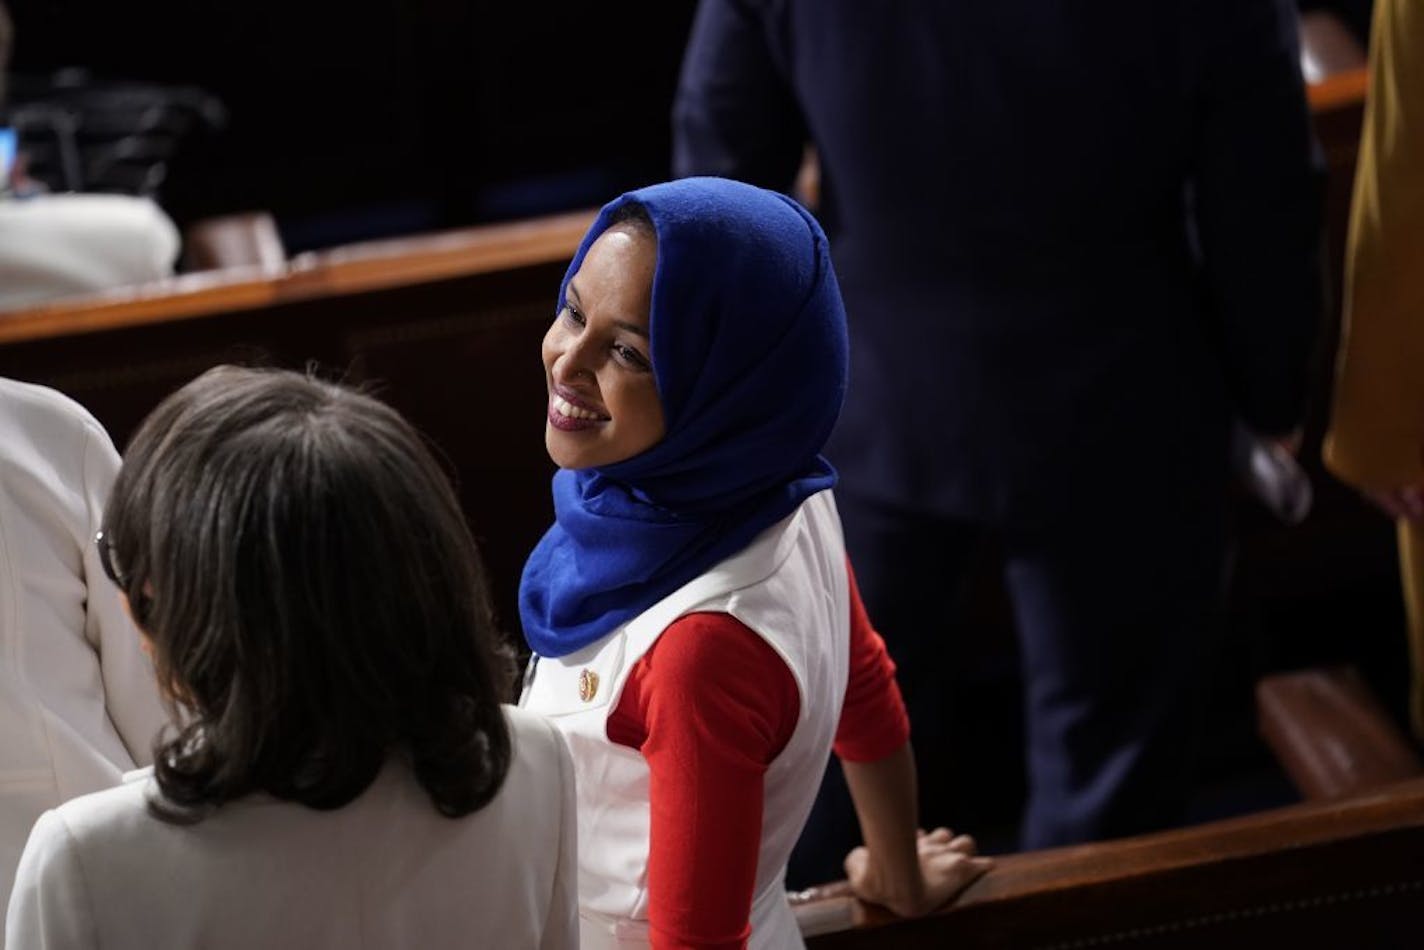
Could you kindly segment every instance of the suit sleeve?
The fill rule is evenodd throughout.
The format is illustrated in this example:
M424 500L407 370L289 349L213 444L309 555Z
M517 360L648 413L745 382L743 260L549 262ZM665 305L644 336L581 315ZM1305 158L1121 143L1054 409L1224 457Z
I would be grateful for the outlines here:
M85 882L73 838L59 813L50 810L41 816L32 830L20 860L5 922L5 945L16 950L78 950L98 947L98 941Z
M122 606L121 595L102 570L94 537L102 525L102 511L119 466L119 458L106 434L93 423L87 424L84 457L84 488L88 522L83 543L83 568L87 590L85 636L98 655L107 712L136 766L150 765L155 737L167 719L160 700L152 664L141 649L139 633Z
M780 191L789 191L799 168L807 136L804 119L794 97L784 61L778 61L771 44L772 33L763 13L745 0L703 0L699 3L684 59L673 111L674 176L711 175L732 178Z
M1385 489L1420 481L1424 476L1424 89L1424 5L1415 0L1377 0L1372 37L1370 87L1361 138L1347 251L1345 315L1338 360L1331 425L1325 444L1325 461L1339 477L1361 488Z
M1308 365L1321 317L1321 213L1323 177L1312 137L1299 62L1296 13L1287 0L1221 0L1185 4L1194 19L1188 31L1197 60L1195 158L1191 170L1195 217L1210 310L1216 320L1235 408L1247 425L1263 435L1283 434L1299 424L1303 415Z

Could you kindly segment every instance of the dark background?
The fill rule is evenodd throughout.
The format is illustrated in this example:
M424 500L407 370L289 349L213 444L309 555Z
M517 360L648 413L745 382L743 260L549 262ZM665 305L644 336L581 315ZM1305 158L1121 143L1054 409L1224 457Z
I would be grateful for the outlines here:
M619 191L668 177L670 103L694 5L692 0L615 5L560 3L493 4L458 0L373 0L358 4L319 0L268 3L231 0L9 0L16 36L11 70L19 77L44 77L61 68L81 65L95 78L198 86L220 98L230 112L227 128L217 135L193 135L178 154L160 198L180 225L207 215L265 208L276 213L290 251L378 236L423 231L600 204Z
M369 238L426 231L598 205L619 192L669 176L670 103L696 0L604 4L559 2L490 3L479 0L371 0L358 4L321 0L137 0L8 0L16 33L11 69L19 79L43 80L61 68L81 66L95 79L199 86L225 103L230 119L222 133L190 135L174 161L160 199L180 226L216 214L263 209L274 212L290 252ZM1372 0L1297 0L1302 9L1331 9L1364 38Z

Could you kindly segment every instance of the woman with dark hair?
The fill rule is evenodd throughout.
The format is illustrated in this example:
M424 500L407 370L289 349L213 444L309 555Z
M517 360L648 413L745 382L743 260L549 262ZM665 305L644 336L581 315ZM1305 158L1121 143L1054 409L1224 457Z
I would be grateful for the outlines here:
M499 647L477 553L453 492L419 437L393 410L362 394L295 374L222 367L204 374L159 405L135 435L107 508L99 552L150 646L159 677L185 725L158 749L154 770L119 788L74 800L40 818L22 858L6 931L14 947L454 947L567 947L575 944L573 772L557 733L528 713L500 707L509 685L509 663Z
M542 351L548 387L546 447L561 470L553 479L556 519L525 567L520 598L525 633L537 656L526 677L524 705L551 717L569 741L578 777L582 947L795 947L801 941L783 892L787 857L806 820L833 745L844 766L867 842L845 862L856 893L904 914L920 914L947 901L988 866L970 839L941 829L917 839L913 763L893 666L863 610L846 557L832 490L836 473L819 454L840 409L848 374L845 315L823 232L809 214L784 196L721 179L688 179L628 193L603 208L569 267Z

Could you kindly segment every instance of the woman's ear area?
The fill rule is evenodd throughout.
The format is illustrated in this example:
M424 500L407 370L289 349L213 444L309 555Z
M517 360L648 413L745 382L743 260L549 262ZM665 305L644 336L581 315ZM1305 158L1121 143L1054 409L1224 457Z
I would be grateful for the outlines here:
M139 635L140 647L151 662L155 660L155 646L151 634L136 618L132 608L131 602L127 594L121 591L119 597L123 609ZM151 597L152 593L151 586L145 583L144 596Z
M156 671L159 663L156 644L150 631L139 622L134 615L129 597L121 592L119 596L124 611L133 624L138 634L140 648ZM184 706L191 706L189 695L172 676L170 671L169 683L159 683L159 688L165 704L174 703ZM145 597L152 597L152 586L146 583L143 592ZM174 710L170 705L170 715L179 715Z

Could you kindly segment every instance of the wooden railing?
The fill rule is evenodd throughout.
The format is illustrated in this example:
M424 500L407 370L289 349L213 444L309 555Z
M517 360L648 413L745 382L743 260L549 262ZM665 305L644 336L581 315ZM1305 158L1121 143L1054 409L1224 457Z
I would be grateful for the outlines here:
M1424 929L1424 767L1417 753L1352 670L1324 669L1267 676L1257 689L1260 724L1270 746L1308 803L1180 830L1103 843L1006 856L947 909L921 921L905 921L854 899L843 881L792 897L804 933L815 950L882 947L1014 947L1177 946L1404 947Z
M579 212L533 220L360 244L299 255L280 268L263 267L210 270L82 297L70 298L21 311L0 313L0 344L39 340L185 320L199 320L301 300L331 298L569 261L592 218L592 212ZM556 287L545 291L551 299Z
M813 894L797 908L811 950L958 948L1167 948L1290 947L1294 950L1415 946L1424 924L1424 780L1414 780L1340 802L1303 804L1177 831L1110 842L1000 857L997 866L947 909L920 920L901 920L835 892Z

